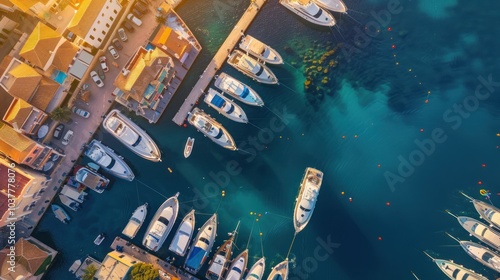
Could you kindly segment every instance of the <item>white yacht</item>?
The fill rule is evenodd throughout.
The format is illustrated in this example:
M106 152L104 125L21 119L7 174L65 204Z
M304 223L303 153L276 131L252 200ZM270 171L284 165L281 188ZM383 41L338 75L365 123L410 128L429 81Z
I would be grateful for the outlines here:
M136 235L143 223L147 215L147 211L148 203L145 203L145 204L138 207L133 213L129 221L126 226L122 232L122 234L123 234L131 239L133 239Z
M185 145L184 152L184 157L187 158L189 157L192 152L194 144L195 138L188 137L188 138Z
M74 211L78 211L80 207L80 204L77 202L66 196L62 194L59 194L59 198L60 198L62 204L66 205L67 207Z
M225 148L231 150L237 150L236 144L232 137L223 126L214 119L207 114L202 110L198 108L194 108L189 114L188 118L188 122L196 128L200 132L211 139L212 141Z
M316 4L325 9L336 12L343 13L347 13L347 7L343 1L341 0L313 0Z
M246 249L234 258L228 270L228 273L225 279L228 280L241 280L246 269L248 260L248 249Z
M195 228L195 210L193 209L184 217L176 232L172 241L169 247L169 250L182 257L185 255L191 239L193 235Z
M315 3L310 0L280 0L279 2L284 6L299 16L308 21L315 24L325 26L335 26L336 22L333 16L329 12L324 9L320 7Z
M126 180L131 181L135 178L135 176L131 169L125 162L122 157L116 154L113 150L108 147L104 145L98 140L94 139L89 144L87 149L84 154L95 162L105 170L115 176Z
M278 80L272 71L266 66L260 62L239 50L234 50L227 60L228 63L239 71L260 83L271 84L277 84Z
M190 249L184 265L185 270L195 275L201 268L205 262L213 246L215 240L217 228L217 215L216 213L209 218L205 224L201 227L196 236Z
M288 276L289 268L289 263L288 259L285 259L285 260L275 266L272 270L267 279L268 280L287 280Z
M177 197L178 197L179 193L175 193L177 194L172 197L168 198L159 208L150 223L147 230L143 240L143 245L148 249L155 252L159 250L165 241L173 226L177 217L179 205Z
M480 200L474 199L470 197L463 193L461 193L465 196L469 199L470 199L479 215L490 224L498 229L500 229L500 209L499 209L492 205Z
M265 257L263 257L257 261L250 269L245 279L246 280L262 280L263 275L265 271Z
M294 211L294 216L293 220L296 233L297 233L304 229L308 223L313 213L319 192L321 187L323 176L322 172L314 168L307 167L301 183L299 193L296 199L296 203Z
M103 125L105 129L136 154L148 160L156 162L161 161L161 154L159 149L156 144L148 134L137 125L125 116L118 110L114 108L103 121Z
M432 259L432 260L447 277L453 280L488 280L488 278L476 273L472 270L464 267L451 261L440 259L435 259L425 252L424 253Z
M264 103L262 99L257 93L256 91L251 88L247 85L234 78L226 73L222 72L221 74L217 76L214 85L219 89L235 98L240 101L248 105L257 106L264 106Z
M228 267L232 254L233 247L233 243L237 233L240 222L238 222L235 231L231 232L229 237L217 250L209 264L209 267L206 274L206 278L209 280L218 280L222 279Z
M468 241L459 241L463 249L474 259L484 265L500 273L500 255L486 247L476 243Z
M278 52L272 48L265 44L259 40L249 35L245 35L239 45L240 48L246 52L267 63L274 64L282 64L284 63L282 58Z
M496 249L500 249L500 233L492 229L486 225L472 218L467 217L463 216L459 216L457 219L463 228L466 230L472 235L481 241L491 246Z
M83 167L80 167L76 172L75 177L76 181L97 192L98 193L102 193L109 183L111 181L100 174L99 174L87 168Z
M248 123L248 119L245 113L242 108L233 101L229 99L215 90L210 87L204 99L205 103L229 119L237 122L244 123Z

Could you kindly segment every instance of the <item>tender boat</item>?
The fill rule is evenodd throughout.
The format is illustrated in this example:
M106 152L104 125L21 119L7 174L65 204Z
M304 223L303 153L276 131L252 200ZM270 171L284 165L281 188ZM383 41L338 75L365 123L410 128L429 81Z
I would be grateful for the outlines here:
M175 193L177 194L172 197L168 198L159 208L155 214L149 225L143 240L143 245L148 249L155 252L159 250L165 241L173 226L177 217L179 205L177 197L178 197L179 193Z
M104 145L98 140L95 139L90 142L87 149L84 154L95 162L105 170L115 176L126 180L131 181L135 178L135 176L131 169L125 162L122 157L116 154L113 150L108 147Z
M234 258L228 270L228 273L225 279L228 280L241 280L246 269L248 260L248 249L245 249L244 251L239 254L236 258Z
M77 259L71 266L68 271L73 274L79 269L82 264L81 260L79 259Z
M104 120L103 123L104 128L126 146L136 154L148 160L155 162L161 161L161 154L159 148L149 135L137 125L125 116L118 110L114 108L107 116Z
M59 197L61 201L61 203L65 205L69 208L74 211L78 211L80 207L80 204L77 202L64 195L60 194L59 193Z
M187 158L189 157L192 151L194 144L195 138L188 137L187 141L185 145L184 152L184 157Z
M288 259L286 259L280 263L273 268L267 279L268 280L287 280L288 277L289 263Z
M176 232L172 241L169 247L169 250L182 257L185 255L191 239L193 235L195 227L195 210L193 209L184 217Z
M500 233L492 229L486 225L472 218L463 216L458 216L457 219L463 228L469 232L473 236L496 249L500 249Z
M217 280L222 279L228 267L231 258L232 252L233 243L237 233L240 222L239 221L234 232L231 233L229 238L218 248L211 261L210 261L208 270L205 277L209 280Z
M83 167L82 167L76 172L75 177L75 179L82 184L98 193L102 193L107 186L109 184L110 180L99 174L87 168Z
M250 269L245 279L246 280L261 280L265 271L265 257L263 257L257 261Z
M227 60L228 63L242 73L257 81L258 82L268 84L277 84L278 80L272 71L265 65L246 54L239 50L234 50Z
M237 122L244 123L248 123L248 119L245 113L242 108L233 101L224 96L215 90L210 87L204 99L204 102L217 111L229 119Z
M333 16L329 12L324 9L320 7L315 3L310 0L280 0L279 2L284 6L299 16L308 21L315 24L325 26L335 26L336 22Z
M207 114L202 110L198 108L194 108L192 112L190 112L188 118L188 122L196 128L200 132L211 139L215 143L225 148L233 151L237 149L235 142L232 137L223 126L214 119Z
M251 88L247 85L243 83L229 75L223 72L216 77L214 84L217 88L230 95L240 101L248 105L257 106L264 106L264 103L262 99L257 93L256 91Z
M100 245L104 239L105 239L106 235L105 233L100 233L96 238L94 241L95 246L96 245Z
M246 52L267 63L274 64L282 64L284 63L282 58L278 52L272 48L265 44L259 40L247 34L242 40L239 45L240 48Z
M461 193L465 196L469 199L470 199L479 215L490 224L498 229L500 229L500 209L499 209L492 205L487 203L480 200L474 199L470 197L463 193Z
M457 264L456 265L453 261L449 261L441 259L435 259L425 252L424 253L432 259L432 260L447 277L453 280L488 280L488 278L476 273L472 270L466 268L461 265Z
M314 3L323 8L332 11L342 13L347 13L347 8L344 2L341 1L343 0L313 0Z
M51 207L52 210L55 215L55 217L63 223L66 224L71 220L69 216L65 210L60 206L55 204L52 204Z
M131 239L133 239L136 235L143 223L147 215L147 211L148 203L145 203L145 204L138 207L133 213L122 233L123 234Z
M69 185L64 185L60 193L61 194L79 203L80 204L84 202L88 193L82 190L83 191L80 191L76 188L73 187Z
M297 233L304 229L308 223L313 213L319 192L321 187L323 176L322 172L314 168L307 167L301 183L299 193L296 199L296 203L294 213L294 225L296 233Z
M217 228L217 216L216 212L213 216L208 219L206 223L202 226L194 240L185 262L184 267L189 273L196 274L200 270L207 258L213 246L215 240Z

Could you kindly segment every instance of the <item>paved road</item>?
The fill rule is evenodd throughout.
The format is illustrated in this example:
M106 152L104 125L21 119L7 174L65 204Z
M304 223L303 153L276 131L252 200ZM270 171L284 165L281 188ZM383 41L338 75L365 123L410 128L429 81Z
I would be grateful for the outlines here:
M261 7L265 4L266 0L256 0L252 2L219 49L193 88L175 116L174 116L173 121L180 126L184 123L189 112L190 112L213 78L218 70L226 60L230 52L236 45L239 41L242 35L242 32L245 32L257 14Z

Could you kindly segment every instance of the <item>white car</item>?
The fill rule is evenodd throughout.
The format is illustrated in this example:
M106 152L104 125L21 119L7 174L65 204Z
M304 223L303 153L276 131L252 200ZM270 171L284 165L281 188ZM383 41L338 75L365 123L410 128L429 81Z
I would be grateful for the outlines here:
M117 51L113 46L109 46L108 49L108 50L113 57L114 59L118 59L119 57L119 55Z
M103 81L101 79L96 71L91 71L90 75L91 77L98 87L103 87L104 85Z
M101 56L99 59L101 67L104 72L108 72L109 70L109 69L106 63L106 58L105 56Z
M72 130L68 130L63 138L62 143L64 145L68 145L72 138L74 133L73 132Z
M119 28L117 33L118 33L119 38L124 42L128 40L128 36L127 38L124 28Z
M133 22L135 25L140 26L142 25L142 21L135 16L131 13L127 15L127 19Z
M72 112L73 112L78 115L84 118L88 118L90 115L91 114L87 111L79 108L75 106L72 107Z

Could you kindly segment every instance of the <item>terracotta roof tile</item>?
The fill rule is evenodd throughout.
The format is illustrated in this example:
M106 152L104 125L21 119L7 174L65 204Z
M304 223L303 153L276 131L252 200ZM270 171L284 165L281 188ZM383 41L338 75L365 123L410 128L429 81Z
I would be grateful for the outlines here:
M59 84L49 78L43 77L39 84L38 88L32 97L30 103L34 106L44 111L45 111L57 92L60 86Z
M52 54L62 37L55 31L41 22L39 22L34 29L28 38L20 52L21 57L31 62L32 64L44 69Z
M80 5L76 13L68 25L68 30L81 37L81 38L85 38L86 36L100 12L103 7L107 2L102 0L83 0Z

